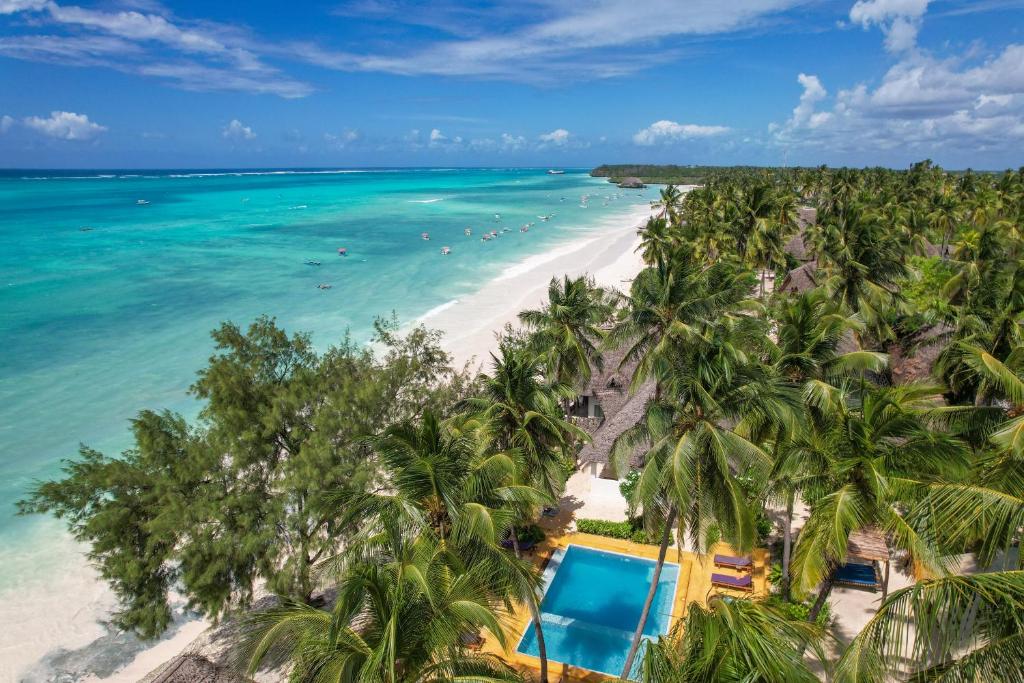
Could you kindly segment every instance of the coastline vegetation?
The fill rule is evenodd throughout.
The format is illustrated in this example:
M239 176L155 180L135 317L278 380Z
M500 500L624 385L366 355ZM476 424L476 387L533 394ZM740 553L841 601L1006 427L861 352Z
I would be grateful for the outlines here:
M527 606L540 652L539 681L549 682L537 567L523 553L543 510L561 496L576 450L589 437L568 418L568 408L612 348L637 367L629 388L654 387L641 418L616 441L611 454L620 475L641 455L627 488L636 524L578 520L580 531L644 536L660 546L659 562L622 676L652 683L710 681L814 681L822 669L837 682L1024 680L1024 568L1018 551L1024 516L1024 169L1000 174L948 173L926 161L901 170L713 168L689 194L669 185L638 238L645 266L624 296L605 291L586 278L552 280L545 307L522 313L523 331L506 334L482 375L453 370L436 334L420 328L399 336L393 323L378 323L376 353L345 341L322 355L262 318L245 331L227 323L213 334L217 350L191 390L205 405L195 425L174 414L143 410L134 423L136 447L113 459L84 447L57 481L40 483L20 506L23 513L51 513L65 519L122 601L119 624L151 637L168 627L167 591L181 589L197 611L214 618L237 615L243 626L236 652L239 669L285 667L294 681L509 681L537 679L473 645L484 632L500 644L516 641L506 624L514 604ZM653 641L641 637L668 547L682 538L704 552L721 538L743 553L763 542L768 506L781 512L777 593L767 600L711 598L691 604L670 633ZM852 537L867 531L884 539L893 560L911 566L916 582L891 593L852 642L840 642L828 629L831 595ZM248 611L259 584L278 597L271 608ZM990 573L959 575L956 558L966 552ZM808 506L807 523L794 530L797 503Z

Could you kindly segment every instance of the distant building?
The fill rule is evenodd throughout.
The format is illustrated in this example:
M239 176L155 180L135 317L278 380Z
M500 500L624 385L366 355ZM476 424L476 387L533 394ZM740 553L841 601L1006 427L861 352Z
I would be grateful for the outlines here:
M616 439L625 431L637 423L643 415L646 404L654 395L654 383L650 381L640 386L635 394L629 394L629 387L637 366L637 362L630 362L620 366L627 349L624 347L604 354L604 369L599 372L595 370L590 381L570 410L570 415L591 434L592 440L582 448L579 457L580 468L594 476L606 478L616 478L626 472L617 473L610 463L611 449ZM629 460L632 466L640 466L639 454L634 453Z
M954 329L943 322L926 328L900 343L891 344L888 350L890 361L890 371L894 385L913 383L933 383L939 380L934 374L934 366L939 356L948 344L948 339Z
M777 290L784 293L802 293L818 286L817 277L817 262L812 260L788 272Z
M630 177L624 179L618 183L618 187L622 188L633 189L638 189L645 188L646 186L641 179L634 177Z

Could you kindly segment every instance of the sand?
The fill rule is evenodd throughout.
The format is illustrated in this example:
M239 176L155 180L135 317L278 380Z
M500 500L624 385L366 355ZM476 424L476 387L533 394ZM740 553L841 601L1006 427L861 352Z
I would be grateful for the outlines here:
M416 321L446 333L443 343L458 367L470 361L475 366L489 365L489 354L497 349L496 333L509 324L518 327L518 313L526 309L539 308L547 300L547 287L551 278L566 275L573 277L589 273L600 286L626 292L631 281L644 265L636 250L639 245L638 230L650 215L650 208L641 208L624 220L620 217L613 222L583 233L579 237L508 267L473 295L438 308Z
M599 286L627 292L631 281L644 265L636 250L640 242L637 232L650 215L650 209L644 206L624 219L620 217L584 231L542 254L533 256L507 267L488 283L483 283L479 292L439 307L421 317L417 322L445 332L443 343L457 367L468 363L485 369L489 362L489 354L497 349L497 333L508 324L518 326L518 313L523 309L541 307L546 300L548 283L552 277L591 275ZM207 622L197 620L185 624L171 637L142 652L127 665L108 677L86 679L110 683L135 683L181 652L204 648Z

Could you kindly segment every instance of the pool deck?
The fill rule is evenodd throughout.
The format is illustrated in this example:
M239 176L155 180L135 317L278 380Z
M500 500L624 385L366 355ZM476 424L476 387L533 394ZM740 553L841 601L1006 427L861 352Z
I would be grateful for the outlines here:
M737 555L729 545L722 543L715 546L708 555L698 555L671 545L665 560L678 563L680 568L669 629L685 616L688 605L694 602L705 606L710 596L717 594L739 597L762 597L767 595L768 551L763 549L757 549L750 553L753 561L753 593L726 589L710 585L712 572L739 576L738 572L713 566L714 553ZM659 550L657 546L633 543L628 541L570 531L571 512L564 511L553 519L544 519L540 524L548 535L547 539L527 554L542 570L557 549L566 547L571 544L656 560ZM517 652L518 644L526 628L532 627L529 610L524 603L515 607L507 626L508 649L504 651L493 637L486 637L482 650L498 655L522 671L539 672L539 659ZM549 682L562 681L569 683L595 683L618 679L607 675L549 660Z

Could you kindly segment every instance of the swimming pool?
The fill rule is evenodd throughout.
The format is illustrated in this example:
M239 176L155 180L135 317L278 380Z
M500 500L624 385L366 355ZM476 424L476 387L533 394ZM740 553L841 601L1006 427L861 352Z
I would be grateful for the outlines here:
M541 618L548 659L617 677L624 664L653 576L655 561L647 559L570 544L566 549L556 550L545 570L544 580L546 589L541 604ZM650 614L644 630L645 638L667 633L679 574L679 564L665 562ZM538 657L535 629L529 623L517 648L520 653Z

